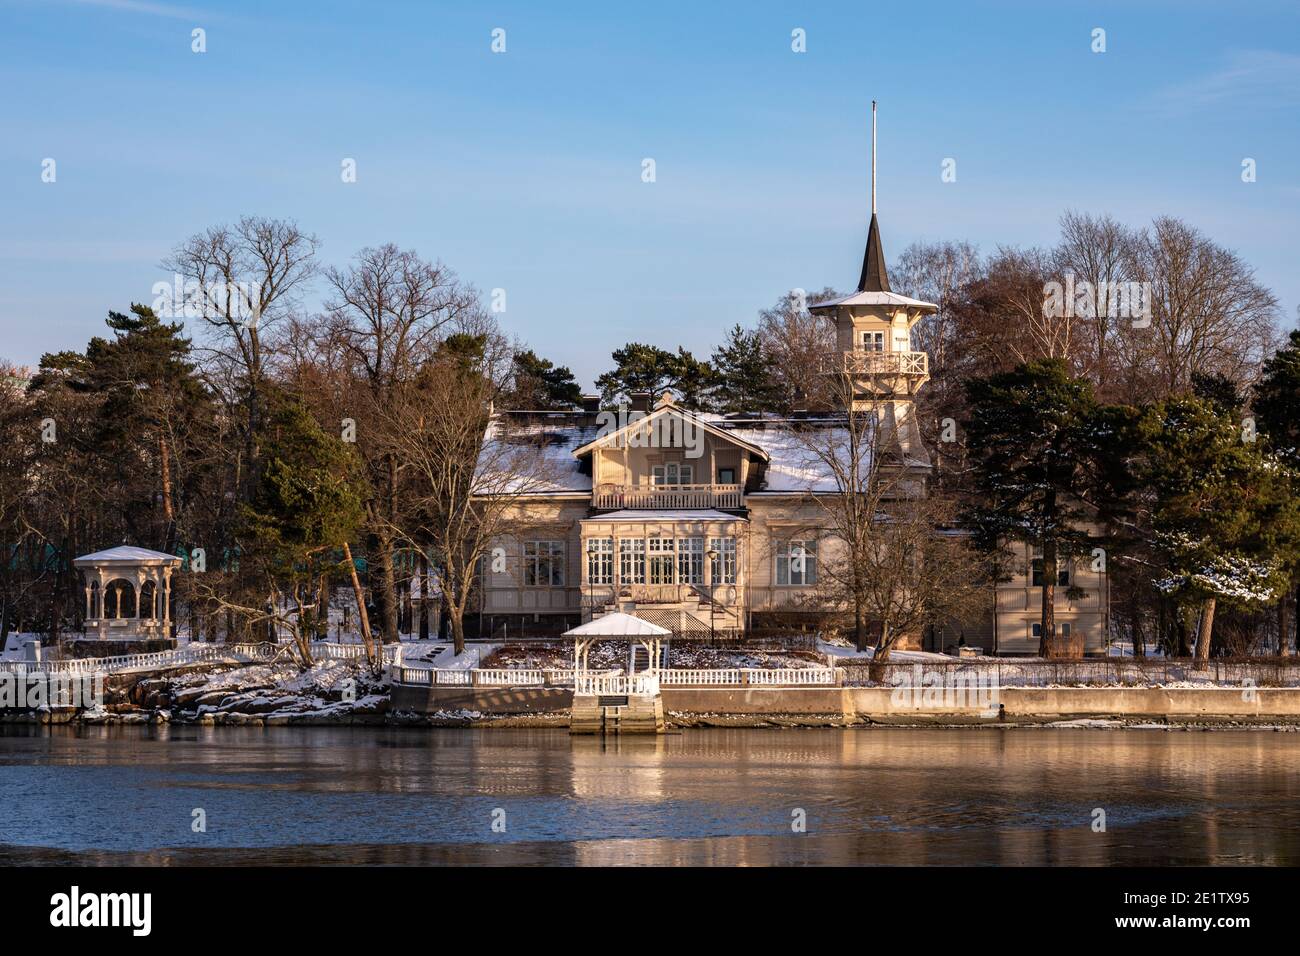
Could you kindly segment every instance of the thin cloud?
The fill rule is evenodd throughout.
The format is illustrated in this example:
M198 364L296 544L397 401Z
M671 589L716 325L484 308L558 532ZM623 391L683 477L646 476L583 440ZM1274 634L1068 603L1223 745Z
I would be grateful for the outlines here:
M1222 66L1209 74L1178 84L1169 86L1155 93L1148 104L1166 113L1181 114L1218 106L1284 108L1300 104L1300 55L1266 50L1241 50L1228 53Z
M208 15L202 11L165 4L148 2L144 0L64 0L76 5L96 7L130 13L177 19L190 20Z

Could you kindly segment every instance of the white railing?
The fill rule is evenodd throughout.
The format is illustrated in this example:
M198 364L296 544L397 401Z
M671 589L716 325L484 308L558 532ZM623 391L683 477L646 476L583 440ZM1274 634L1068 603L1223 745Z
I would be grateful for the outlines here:
M440 669L429 667L402 665L391 668L390 676L397 683L418 686L480 686L503 687L560 686L595 686L585 682L628 677L616 671L578 673L571 669L509 668L465 669ZM840 682L836 669L825 667L799 668L665 669L651 673L632 675L632 679L654 677L656 689L659 685L670 686L835 686ZM576 691L580 693L643 693L643 691Z
M896 351L892 352L859 350L830 353L823 362L830 369L849 374L887 374L913 376L924 376L928 374L928 354L922 351Z
M364 644L323 642L311 642L310 647L313 660L345 660L364 659L366 655ZM403 645L399 644L389 644L382 647L382 655L383 663L390 664L397 661L401 652Z
M646 673L630 675L595 675L585 673L575 676L574 687L574 695L658 695L660 688L660 683L657 673Z
M21 673L65 673L78 674L115 673L139 670L149 670L204 661L229 660L241 662L263 661L272 659L280 650L275 644L189 644L172 650L98 658L86 658L36 661L0 662L0 670Z
M151 670L207 661L229 661L233 663L251 663L271 661L287 646L267 643L234 644L190 643L171 650L97 658L86 658L31 661L0 661L0 671L23 674L46 673L93 674ZM310 646L314 660L352 660L365 658L364 644L313 642ZM403 644L383 646L383 664L393 664L399 659Z
M706 508L737 509L742 508L742 490L739 484L622 485L615 484L600 484L593 494L593 506L600 509L701 509Z
M668 669L659 672L661 683L668 686L835 686L838 681L836 669L827 667L812 667L808 668L796 668Z

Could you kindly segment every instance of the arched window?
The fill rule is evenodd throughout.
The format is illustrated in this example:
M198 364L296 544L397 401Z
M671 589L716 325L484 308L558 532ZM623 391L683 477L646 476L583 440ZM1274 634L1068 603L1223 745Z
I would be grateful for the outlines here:
M106 586L105 616L110 619L127 618L132 618L136 616L135 588L131 581L120 578L109 582Z
M156 619L158 616L156 596L157 592L155 582L150 580L144 582L140 589L140 617L144 619Z

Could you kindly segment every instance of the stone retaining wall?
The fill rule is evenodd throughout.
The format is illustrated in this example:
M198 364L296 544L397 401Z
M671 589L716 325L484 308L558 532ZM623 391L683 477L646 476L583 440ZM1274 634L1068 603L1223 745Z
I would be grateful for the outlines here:
M1001 688L995 698L981 698L973 692L965 698L958 692L899 698L893 688L831 687L667 687L661 691L665 710L680 713L770 715L824 715L889 720L946 717L969 719L1067 718L1196 718L1201 717L1300 718L1300 688ZM554 688L423 687L398 685L393 687L392 710L420 713L463 710L489 714L530 714L568 711L572 701L571 689Z

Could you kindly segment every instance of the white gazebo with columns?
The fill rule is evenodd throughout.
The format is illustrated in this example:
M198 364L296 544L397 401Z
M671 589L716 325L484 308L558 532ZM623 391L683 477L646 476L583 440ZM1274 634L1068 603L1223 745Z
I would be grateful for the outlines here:
M174 571L181 566L182 560L176 556L139 547L123 545L74 559L73 564L84 575L86 616L85 631L87 639L120 640L149 640L170 638L170 616L171 578Z

